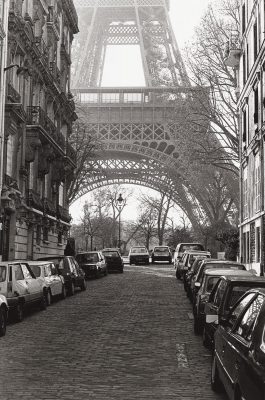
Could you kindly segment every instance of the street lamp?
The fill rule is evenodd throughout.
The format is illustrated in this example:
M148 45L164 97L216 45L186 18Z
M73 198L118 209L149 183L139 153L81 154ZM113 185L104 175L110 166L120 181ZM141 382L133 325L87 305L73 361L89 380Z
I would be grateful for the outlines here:
M119 196L117 200L117 204L119 211L119 235L118 246L120 250L121 247L121 215L122 207L124 203L124 198L123 200L122 194L119 194Z

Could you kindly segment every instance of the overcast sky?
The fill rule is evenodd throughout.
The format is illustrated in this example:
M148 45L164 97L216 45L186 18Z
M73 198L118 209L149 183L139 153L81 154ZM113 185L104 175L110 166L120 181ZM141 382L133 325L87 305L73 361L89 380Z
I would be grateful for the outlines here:
M120 46L112 46L107 52L102 86L143 86L145 85L140 56L140 49L136 46L128 46L129 48L125 50ZM171 0L170 18L180 50L184 47L185 43L191 40L194 33L194 28L199 25L200 20L208 5L213 0ZM73 218L74 223L79 223L85 198L83 197L70 207L70 212ZM123 219L130 218L135 214L135 199L133 196L123 212ZM145 190L135 186L136 198L139 190Z

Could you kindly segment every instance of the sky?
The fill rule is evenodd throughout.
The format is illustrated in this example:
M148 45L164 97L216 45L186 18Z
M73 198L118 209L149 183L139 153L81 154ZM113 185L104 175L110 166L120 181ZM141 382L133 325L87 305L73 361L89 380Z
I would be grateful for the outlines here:
M107 51L102 86L144 86L144 76L141 64L140 51L138 47L132 46L128 49L124 49L123 46L112 46ZM184 48L185 44L192 39L195 27L199 25L202 17L208 5L212 0L170 0L170 16L171 22L176 38L180 50ZM131 219L136 217L137 203L136 199L139 194L139 187L134 187L135 195L132 195L129 202L123 212L123 219ZM70 208L70 213L73 219L72 223L79 223L82 215L82 210L85 200L89 198L89 194L76 201ZM156 192L152 191L149 193L153 194ZM143 188L142 191L148 190Z

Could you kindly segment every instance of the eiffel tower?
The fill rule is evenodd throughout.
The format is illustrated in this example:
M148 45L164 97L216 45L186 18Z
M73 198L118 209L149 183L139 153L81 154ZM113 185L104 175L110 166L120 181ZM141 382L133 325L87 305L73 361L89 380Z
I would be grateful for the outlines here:
M89 133L99 137L103 148L93 166L93 171L90 177L80 190L80 197L91 190L106 185L116 183L126 183L142 185L172 195L176 202L188 216L194 227L203 215L203 208L194 194L182 178L180 156L176 136L176 126L171 116L176 112L176 100L180 105L188 97L192 96L196 90L192 88L174 35L169 16L169 0L75 0L79 21L79 32L73 50L73 63L72 84L74 94L87 116ZM101 87L107 47L111 45L127 45L139 46L146 85L141 88L137 87L107 88Z

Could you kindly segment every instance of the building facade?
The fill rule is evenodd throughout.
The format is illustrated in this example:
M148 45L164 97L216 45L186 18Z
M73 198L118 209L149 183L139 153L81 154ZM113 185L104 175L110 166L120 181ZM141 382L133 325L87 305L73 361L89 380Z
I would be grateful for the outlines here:
M265 222L264 207L264 146L265 124L265 6L265 0L240 0L240 43L231 40L228 58L228 65L238 68L239 98L239 111L240 143L239 147L240 157L240 194L241 198L240 221L240 253L241 259L249 269L255 269L259 275L264 275L264 245L265 237L264 226Z
M3 155L1 203L2 234L0 245L0 256L3 260L24 259L36 259L41 256L52 254L63 254L69 228L70 218L68 210L67 190L75 165L75 152L68 141L72 132L72 124L76 117L74 104L70 90L71 47L74 34L78 32L77 15L72 0L10 0L8 20L8 38L6 72L5 121Z

